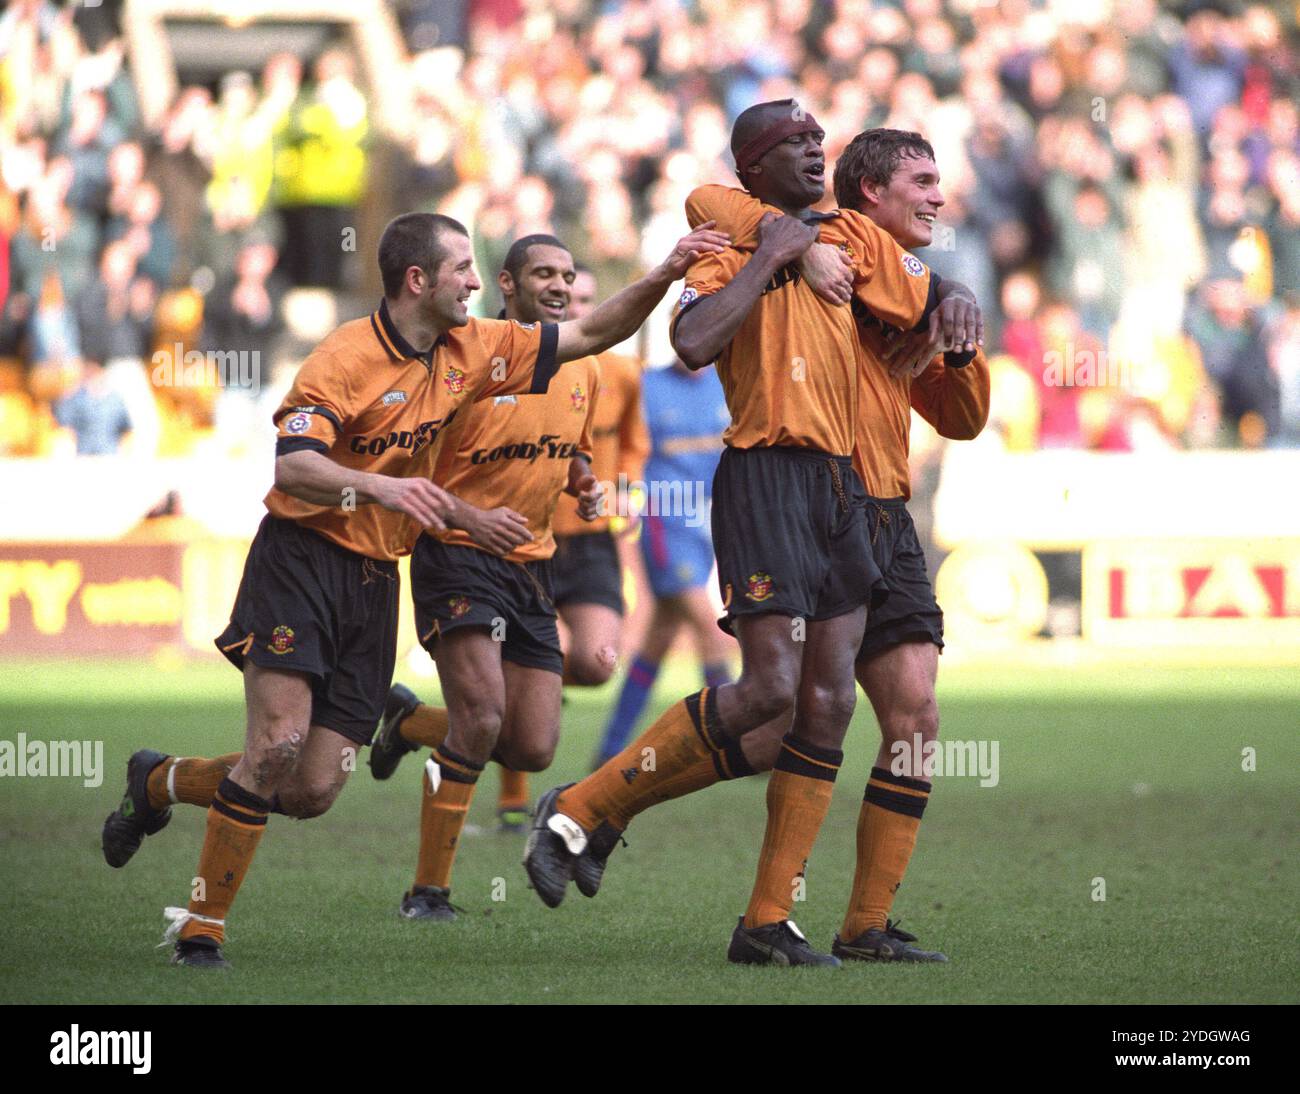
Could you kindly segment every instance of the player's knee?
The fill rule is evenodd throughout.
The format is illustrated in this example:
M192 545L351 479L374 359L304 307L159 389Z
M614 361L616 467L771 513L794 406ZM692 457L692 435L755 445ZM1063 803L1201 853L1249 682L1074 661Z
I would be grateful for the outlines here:
M745 673L737 684L742 707L751 726L766 723L790 712L794 707L796 689L794 680L786 674L778 672Z
M263 726L264 731L251 739L245 752L245 761L250 768L253 779L260 786L275 786L289 777L295 766L306 736L288 724Z
M800 700L800 708L803 721L832 729L845 729L851 720L856 705L856 695L853 688L834 685L815 685L806 689Z
M476 763L485 762L497 745L504 720L504 705L493 696L473 696L459 702L451 712L451 730L447 739L447 747L459 756Z
M532 743L500 749L500 754L510 768L517 771L538 772L546 770L554 759L555 745L536 744Z
M617 663L617 656L614 651L608 649L600 651L571 651L566 661L566 681L577 686L590 687L601 686L609 680L613 673Z
M458 729L463 729L465 734L477 741L495 742L500 732L504 711L490 703L475 703L469 710L463 719L459 722Z
M902 741L911 744L918 735L925 742L937 740L939 727L939 717L936 697L931 693L907 698L895 704L881 719L882 736L887 741Z
M328 811L338 796L339 785L331 783L320 783L294 788L290 794L282 793L280 797L282 807L288 815L297 819L309 819L320 816Z

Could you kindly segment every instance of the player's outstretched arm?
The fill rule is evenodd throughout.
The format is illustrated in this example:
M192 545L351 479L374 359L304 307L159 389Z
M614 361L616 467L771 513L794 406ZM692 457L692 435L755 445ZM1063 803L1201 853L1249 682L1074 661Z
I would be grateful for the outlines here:
M729 241L726 236L713 230L713 223L707 222L680 239L666 260L641 279L609 299L580 319L559 323L556 357L560 363L601 352L621 342L636 332L662 298L671 284L684 276L689 267L701 256L722 251Z
M734 336L749 312L777 271L800 258L817 239L817 230L794 217L766 214L760 224L760 243L752 258L717 292L701 298L679 316L672 330L672 343L677 355L688 368L698 370L712 363Z
M346 500L356 504L378 504L390 510L405 513L424 527L439 531L446 530L446 517L455 511L456 499L429 480L417 477L401 478L346 469L323 454L309 449L282 454L276 459L275 486L285 493L311 504L340 507Z

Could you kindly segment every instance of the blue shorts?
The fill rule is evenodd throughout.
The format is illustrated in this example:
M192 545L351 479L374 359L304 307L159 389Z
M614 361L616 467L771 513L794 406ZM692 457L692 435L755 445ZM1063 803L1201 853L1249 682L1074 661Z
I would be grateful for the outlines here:
M693 528L682 518L645 515L640 540L648 579L654 596L660 599L678 596L689 589L706 587L713 569L714 559L710 531L707 523Z

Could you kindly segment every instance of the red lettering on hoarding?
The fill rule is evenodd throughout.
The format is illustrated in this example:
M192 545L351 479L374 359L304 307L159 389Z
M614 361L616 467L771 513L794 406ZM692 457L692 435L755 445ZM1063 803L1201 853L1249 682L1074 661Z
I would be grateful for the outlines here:
M1125 608L1125 570L1118 568L1111 568L1108 574L1109 580L1109 617L1114 618L1124 618L1127 614Z
M1285 568L1279 565L1256 566L1255 572L1268 597L1270 608L1269 613L1271 617L1282 618L1286 616L1285 599Z
M1295 614L1288 606L1288 571L1285 565L1271 563L1254 565L1239 556L1228 556L1210 565L1129 566L1113 565L1105 569L1106 613L1109 619L1273 619L1293 618Z

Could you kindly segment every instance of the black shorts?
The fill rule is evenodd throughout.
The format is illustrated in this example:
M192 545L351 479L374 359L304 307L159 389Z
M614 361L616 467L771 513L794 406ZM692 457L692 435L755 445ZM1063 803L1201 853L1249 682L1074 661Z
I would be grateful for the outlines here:
M890 593L884 604L869 614L858 659L869 658L907 641L927 641L943 649L943 617L926 570L925 557L904 499L867 499L867 519L875 562L884 575Z
M615 539L608 530L565 536L555 536L556 550L553 558L554 600L557 608L572 604L599 604L609 607L621 616L625 610L622 588L622 568Z
M251 545L228 628L214 641L222 653L242 672L246 660L264 668L303 672L312 677L312 724L327 727L362 745L368 745L383 713L395 666L399 591L397 563L373 560L338 545L296 523L266 515Z
M715 474L712 498L712 531L724 607L723 630L732 633L731 622L739 615L772 613L818 621L842 615L862 605L876 605L885 595L881 574L873 561L865 517L866 493L849 460L809 449L782 447L741 449L726 447Z
M471 546L445 544L425 534L417 542L411 558L411 583L417 632L421 645L433 656L439 635L464 626L487 628L500 641L502 658L520 665L563 674L563 663L553 599L550 559L524 563L509 561Z

